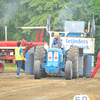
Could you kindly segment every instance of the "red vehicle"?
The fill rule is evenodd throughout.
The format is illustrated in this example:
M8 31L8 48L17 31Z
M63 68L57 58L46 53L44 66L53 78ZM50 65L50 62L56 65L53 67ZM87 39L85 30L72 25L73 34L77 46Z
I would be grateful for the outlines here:
M3 61L4 59L5 63L15 63L15 59L14 61L15 57L15 49L17 46L17 42L19 41L0 41L0 72L3 72L5 66ZM20 42L22 43L22 47L25 54L27 52L33 47L39 45L45 45L46 43L47 42L42 42L43 35L44 29L45 28L47 27L20 27L18 28L27 29L35 29L33 28L37 29L36 28L38 29L35 42L28 42L25 40L20 40ZM39 33L39 29L42 29L40 39L38 42ZM25 64L24 66L25 62L23 60L22 69L25 70Z

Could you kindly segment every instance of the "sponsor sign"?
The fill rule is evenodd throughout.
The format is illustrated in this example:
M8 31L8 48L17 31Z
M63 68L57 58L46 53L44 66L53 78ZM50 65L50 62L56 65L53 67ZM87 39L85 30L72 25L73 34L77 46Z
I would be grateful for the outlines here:
M70 47L71 46L76 46L80 48L83 48L83 53L88 54L94 54L94 50L95 46L94 48L95 41L94 37L93 39L91 38L85 38L71 37L65 37L67 38L63 37L59 37L62 39L62 43L65 47L67 51ZM53 36L51 39L50 45L52 45L53 40Z

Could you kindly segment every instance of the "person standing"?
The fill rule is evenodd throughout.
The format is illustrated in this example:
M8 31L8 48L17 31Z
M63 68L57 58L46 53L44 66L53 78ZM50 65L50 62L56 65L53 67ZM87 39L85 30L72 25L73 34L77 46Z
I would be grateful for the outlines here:
M17 42L17 48L15 50L15 60L17 64L17 69L16 78L20 78L20 75L19 75L22 64L22 60L25 60L26 61L25 57L24 59L23 51L21 47L21 42Z
M100 68L100 52L99 50L97 57L97 61L96 66L93 71L91 75L92 78L96 77L95 76L95 75Z

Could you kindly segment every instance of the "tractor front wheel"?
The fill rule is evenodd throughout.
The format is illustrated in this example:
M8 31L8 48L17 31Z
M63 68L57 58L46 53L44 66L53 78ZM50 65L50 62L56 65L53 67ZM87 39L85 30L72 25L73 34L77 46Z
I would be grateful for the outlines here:
M72 70L72 61L66 61L65 70L65 79L67 79L71 80L73 75Z
M41 62L38 60L37 59L34 63L34 78L37 79L41 79Z

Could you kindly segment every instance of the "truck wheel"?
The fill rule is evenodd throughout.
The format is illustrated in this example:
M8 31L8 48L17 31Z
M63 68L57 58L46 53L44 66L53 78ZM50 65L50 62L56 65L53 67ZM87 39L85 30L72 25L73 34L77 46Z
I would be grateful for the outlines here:
M74 66L72 67L73 71L73 78L78 78L78 62L79 52L79 48L75 46L71 46L71 48L67 51L65 57L66 55L66 62L68 60L72 61L72 62Z
M65 79L67 79L71 80L73 75L71 74L73 74L72 71L72 61L66 61L65 70Z
M0 72L1 74L4 70L4 66L5 68L4 63L4 62L0 60Z
M34 63L37 59L38 60L42 63L45 63L46 61L46 55L47 51L45 49L43 45L38 45L37 47L36 45L34 56ZM46 74L45 69L43 69L41 73L42 78L43 77L46 77L47 76L47 72Z
M37 79L41 79L41 62L38 60L37 59L34 63L34 78Z

